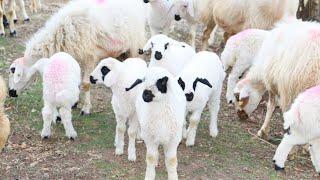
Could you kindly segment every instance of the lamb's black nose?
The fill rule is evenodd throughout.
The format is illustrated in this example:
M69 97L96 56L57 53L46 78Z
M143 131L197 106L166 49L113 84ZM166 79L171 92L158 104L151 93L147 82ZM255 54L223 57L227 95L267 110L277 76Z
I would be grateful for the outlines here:
M157 51L155 53L155 59L157 60L161 60L162 59L162 55L161 52Z
M195 95L191 92L192 93L185 94L187 101L189 101L189 102L193 100L194 96Z
M17 92L16 90L12 89L10 89L9 92L9 96L12 97L18 97Z
M180 21L181 20L181 16L176 14L175 15L175 19L176 21Z
M148 90L144 90L143 95L142 96L144 101L148 103L152 101L155 96L153 95L152 91Z
M149 3L149 0L144 0L144 3Z
M96 78L95 80L93 76L90 76L90 81L92 84L96 84L97 80Z

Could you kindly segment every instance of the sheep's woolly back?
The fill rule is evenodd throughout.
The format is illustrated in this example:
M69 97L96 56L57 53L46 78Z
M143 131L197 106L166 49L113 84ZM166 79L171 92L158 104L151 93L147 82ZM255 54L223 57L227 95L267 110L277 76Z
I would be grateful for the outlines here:
M7 87L5 82L3 78L0 76L0 111L1 109L1 108L5 99L7 95Z
M5 113L4 112L4 100L7 94L7 90L5 82L1 76L0 77L0 153L4 146L10 133L10 123Z

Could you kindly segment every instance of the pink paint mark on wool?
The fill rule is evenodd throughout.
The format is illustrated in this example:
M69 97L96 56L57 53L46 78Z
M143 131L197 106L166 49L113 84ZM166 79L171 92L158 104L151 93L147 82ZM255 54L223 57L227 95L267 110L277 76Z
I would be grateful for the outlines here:
M307 98L311 98L313 99L315 97L320 97L320 85L316 86L306 90L306 91L302 93L303 99Z
M242 31L235 35L231 37L232 41L239 41L249 36L253 33L254 30L252 29L247 29L243 31Z
M309 32L310 36L312 39L313 40L320 39L320 28L314 28L316 29L311 29Z
M105 0L95 0L97 4L101 4L100 5L105 3L107 1Z
M108 39L110 42L112 46L121 45L122 45L122 42L120 40L112 38L113 37L108 37Z
M247 84L251 81L245 78L241 80L238 82L238 83L242 85L243 85Z
M44 76L45 81L60 84L58 83L62 83L65 77L64 76L68 71L69 68L67 63L66 62L67 60L59 58L54 58L56 59L51 59L51 61L48 66L47 66L45 75Z
M24 57L22 57L17 59L13 62L20 65L22 65L24 64Z

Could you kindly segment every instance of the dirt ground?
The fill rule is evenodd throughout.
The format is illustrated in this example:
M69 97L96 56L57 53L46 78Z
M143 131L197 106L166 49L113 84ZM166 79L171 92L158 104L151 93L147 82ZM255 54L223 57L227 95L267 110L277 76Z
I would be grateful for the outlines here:
M109 90L103 87L95 87L93 94L93 113L89 116L80 116L79 110L75 110L73 114L73 122L79 137L74 142L64 138L64 129L60 123L52 127L52 138L48 140L43 140L39 137L42 126L41 110L42 102L41 79L38 78L35 83L16 99L8 98L5 107L12 124L12 133L6 148L0 155L0 179L143 179L145 168L145 145L141 142L137 143L137 161L133 163L127 160L127 154L120 156L115 156L113 146L115 130L115 120L110 101L111 94ZM209 116L207 110L203 115L199 127L195 146L186 148L184 140L178 150L178 158L179 162L178 171L180 179L316 179L317 177L308 155L299 154L295 159L286 163L286 171L282 173L276 173L273 169L272 159L276 146L280 142L282 135L282 120L281 113L278 109L274 114L270 140L266 143L254 137L263 121L266 109L264 100L257 111L245 122L240 122L237 118L234 108L226 103L224 86L219 117L219 134L217 138L209 137L208 124ZM8 37L0 39L0 74L8 78L8 68L13 60L23 55L26 41L42 26L52 13L56 12L65 2L61 0L45 0L43 10L36 14L30 14L31 22L27 23L19 21L17 25L17 37L13 38ZM180 40L189 40L188 26L183 25L175 30L171 35ZM167 177L162 154L157 169L157 179L167 179ZM215 46L215 51L222 51L219 47Z

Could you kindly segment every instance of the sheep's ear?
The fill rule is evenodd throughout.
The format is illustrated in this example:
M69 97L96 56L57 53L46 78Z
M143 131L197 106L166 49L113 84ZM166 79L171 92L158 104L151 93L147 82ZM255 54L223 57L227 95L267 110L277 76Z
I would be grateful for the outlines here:
M245 97L242 97L239 101L238 103L240 107L240 109L242 109L248 104L249 100L249 96Z
M185 82L180 78L182 77L179 77L178 82L178 83L181 87L183 91L185 88Z
M207 87L212 88L212 86L208 80L204 78L205 79L201 78L196 78L196 79L193 84L193 89L196 90L197 83L199 82L203 84L209 86Z
M13 78L14 83L18 83L21 79L23 74L23 68L21 66L17 66L15 69L15 72Z
M191 0L189 0L188 3L188 10L189 14L193 19L195 16L195 15L193 3Z
M125 88L126 91L129 91L136 87L138 85L142 83L144 81L141 79L137 79L129 88Z
M148 51L152 48L153 44L150 38L147 43L145 45L143 49L143 52L147 52Z
M158 89L161 93L166 93L167 91L167 85L169 78L166 76L162 78L157 80L156 85Z

